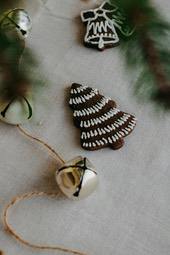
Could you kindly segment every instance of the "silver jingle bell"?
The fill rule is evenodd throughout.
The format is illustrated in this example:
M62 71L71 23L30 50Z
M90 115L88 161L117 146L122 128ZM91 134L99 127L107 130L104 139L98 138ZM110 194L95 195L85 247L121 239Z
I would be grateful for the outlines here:
M60 189L68 198L76 200L84 198L90 195L96 188L98 184L98 177L96 172L95 171L93 166L87 158L84 158L80 156L64 164L56 173L56 180L58 185Z
M20 9L16 8L8 11L2 14L2 15L0 18L0 30L8 34L16 32L15 33L20 37L18 38L25 39L28 35L29 31L30 31L32 26L31 24L31 20L28 14L24 9Z
M33 101L31 96L29 96L21 98L16 98L9 101L0 96L0 120L4 122L9 124L14 125L22 124L31 119L33 112Z

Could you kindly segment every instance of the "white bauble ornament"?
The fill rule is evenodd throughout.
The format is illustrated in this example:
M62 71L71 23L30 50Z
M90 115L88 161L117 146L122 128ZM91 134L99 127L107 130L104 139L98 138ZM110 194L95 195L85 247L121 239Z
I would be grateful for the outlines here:
M56 173L56 180L58 185L60 189L68 198L73 199L75 200L84 198L90 195L96 188L98 184L98 177L96 172L95 171L93 166L87 158L84 158L80 156L64 164Z
M20 124L22 124L29 120L32 116L33 106L32 99L29 97L19 97L12 100L8 100L1 97L0 98L0 120L9 124L15 125Z
M15 8L17 9L14 9L7 11L1 15L0 20L0 29L6 33L16 32L18 36L22 39L25 39L28 35L28 34L31 29L31 20L27 12L23 9Z

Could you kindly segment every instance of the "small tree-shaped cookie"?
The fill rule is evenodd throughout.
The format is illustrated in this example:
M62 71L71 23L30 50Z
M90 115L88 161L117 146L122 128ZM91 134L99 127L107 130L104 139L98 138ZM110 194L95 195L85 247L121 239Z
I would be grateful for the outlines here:
M73 111L74 121L75 125L81 130L81 145L84 149L89 150L97 150L106 147L110 147L115 150L121 148L124 143L124 138L132 132L136 124L136 118L128 113L125 113L116 108L116 104L114 101L101 95L97 89L93 89L89 87L73 83L71 87L69 104Z

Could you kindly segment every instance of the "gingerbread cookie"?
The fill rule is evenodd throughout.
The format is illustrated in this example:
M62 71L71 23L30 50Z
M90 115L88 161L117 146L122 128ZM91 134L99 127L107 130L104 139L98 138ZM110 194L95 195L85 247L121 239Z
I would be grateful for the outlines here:
M115 5L114 5L108 1L102 4L102 5L95 9L91 9L86 11L82 11L81 13L81 17L83 24L84 22L87 28L84 40L84 44L89 47L96 48L99 50L103 50L106 48L117 46L119 43L119 38L118 33L125 37L128 37L132 35L134 31L134 29L130 28L126 23L126 18L122 10L121 10Z
M113 11L108 9L108 3L104 2L100 7L93 10L83 11L81 13L81 17L82 21L86 24L87 28L86 34L84 40L85 45L87 46L96 48L100 50L104 50L105 48L112 47L118 45L119 41L119 37L118 36L114 25L112 21L111 22L111 18Z
M124 138L130 134L133 130L136 124L136 118L128 113L125 113L116 108L116 104L114 101L101 95L97 89L93 89L89 87L74 83L71 87L69 104L73 111L74 121L76 127L80 128L81 132L81 145L84 149L94 151L105 147L109 147L115 150L121 148L124 143Z

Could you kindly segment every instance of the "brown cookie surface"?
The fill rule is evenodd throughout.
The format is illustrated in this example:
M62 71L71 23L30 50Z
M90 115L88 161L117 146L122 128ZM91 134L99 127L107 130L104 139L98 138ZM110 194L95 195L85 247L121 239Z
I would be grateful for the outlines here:
M119 110L116 106L115 102L109 98L102 96L97 89L93 89L89 87L74 83L71 87L69 104L73 111L73 117L75 125L81 130L81 145L84 149L89 150L97 150L105 147L109 147L115 150L121 148L124 143L124 138L130 134L133 130L136 125L136 119L134 116Z

